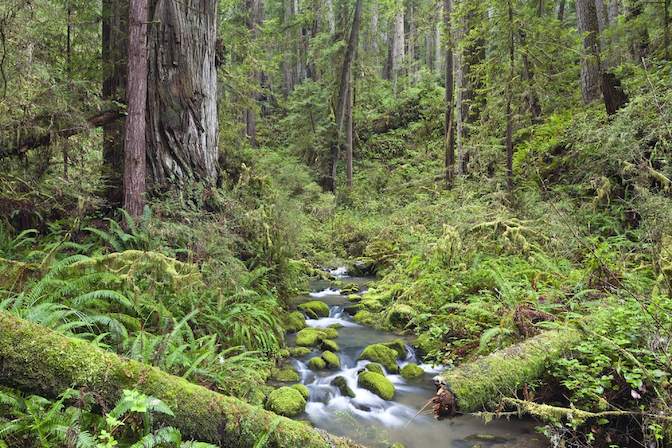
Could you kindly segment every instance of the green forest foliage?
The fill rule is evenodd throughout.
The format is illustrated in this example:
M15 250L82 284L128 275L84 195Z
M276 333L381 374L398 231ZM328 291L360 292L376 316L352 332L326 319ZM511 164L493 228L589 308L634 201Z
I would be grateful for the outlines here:
M504 1L457 2L454 20L481 17L456 43L457 50L482 45L485 54L469 72L479 82L468 105L479 117L466 125L467 170L448 192L442 183L445 104L441 70L408 60L397 86L380 75L388 51L380 31L371 28L372 1L365 10L361 49L355 68L355 172L352 190L345 188L345 169L339 164L336 194L321 189L333 145L334 106L351 2L336 1L336 34L328 32L324 10L307 5L288 21L281 1L268 2L262 30L255 39L245 26L245 3L220 1L218 38L224 43L219 78L222 89L219 105L221 186L193 184L152 197L140 221L105 203L100 130L86 132L0 163L0 309L230 395L261 405L271 388L266 382L276 362L286 355L283 324L289 298L307 288L307 280L322 267L361 261L380 278L362 300L356 320L415 337L426 359L450 366L501 349L548 328L577 327L586 335L570 354L555 361L539 384L530 385L530 397L595 413L622 408L637 415L574 423L551 418L543 422L548 437L579 446L627 445L630 437L661 446L672 430L661 415L670 415L670 333L672 329L672 66L665 60L659 3L647 4L636 18L620 16L604 33L603 56L629 96L627 106L608 117L600 104L581 104L579 82L581 42L571 1L563 21L557 19L549 1L540 17L533 2L515 2L515 22L507 23ZM14 0L0 4L2 84L0 88L0 154L23 137L78 125L105 105L100 98L100 4L92 1ZM3 389L0 393L0 446L155 446L207 446L183 441L171 427L152 433L144 422L155 412L171 412L153 399L128 390L117 408L102 415L87 398L70 391L55 401ZM514 98L514 191L506 191L504 144L506 93ZM283 95L282 62L302 57L303 50L316 74ZM527 56L537 75L529 82L506 79L508 33L515 33L517 68ZM437 25L433 2L415 0L417 29L427 32ZM258 148L249 147L240 114L251 107L259 115ZM632 40L647 31L649 51L643 63L630 57ZM401 3L377 2L380 24L388 24ZM322 25L301 50L295 29L317 22ZM524 100L531 90L538 96L542 119L534 120ZM69 5L74 26L71 56L63 51ZM259 86L249 74L260 69L269 79Z

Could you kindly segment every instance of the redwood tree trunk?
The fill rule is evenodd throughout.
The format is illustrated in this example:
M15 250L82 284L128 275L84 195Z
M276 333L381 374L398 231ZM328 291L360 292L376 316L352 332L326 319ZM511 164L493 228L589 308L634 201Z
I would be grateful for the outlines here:
M147 131L148 145L147 157L148 165L148 180L153 188L160 188L190 180L204 181L210 183L216 181L218 175L217 162L218 156L217 81L215 59L217 8L217 0L194 0L187 2L180 0L154 0L151 15L152 26L149 35L149 54L148 127Z
M147 25L148 9L147 0L130 0L129 11L128 72L128 115L126 121L126 132L124 144L124 165L123 188L124 196L123 205L126 211L133 217L138 217L142 215L144 204L146 164L145 165L146 143L145 133L146 127L147 82L148 63L147 58Z
M455 158L454 127L454 86L452 29L451 23L452 5L451 0L444 0L444 12L446 61L445 74L445 115L444 128L445 150L444 160L445 176L445 184L446 188L451 188L453 183Z

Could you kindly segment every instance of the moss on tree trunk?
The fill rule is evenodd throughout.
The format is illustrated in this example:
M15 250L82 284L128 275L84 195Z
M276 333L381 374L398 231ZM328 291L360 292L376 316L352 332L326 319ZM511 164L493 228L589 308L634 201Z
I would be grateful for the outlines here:
M437 417L451 416L457 413L464 413L480 411L500 402L503 397L512 396L524 386L535 382L543 377L550 361L560 356L580 340L580 332L573 330L563 330L559 331L548 331L502 350L446 371L435 377L438 390L434 400L434 412Z
M335 437L301 422L291 420L250 405L235 398L224 396L148 365L125 359L95 347L85 341L67 337L4 312L0 312L0 384L16 388L26 392L52 397L71 387L93 391L110 407L117 401L123 389L135 389L163 400L174 412L174 417L166 417L156 423L175 426L187 437L228 447L252 447L260 436L269 431L276 419L280 421L269 437L268 447L355 447L359 445L346 439Z

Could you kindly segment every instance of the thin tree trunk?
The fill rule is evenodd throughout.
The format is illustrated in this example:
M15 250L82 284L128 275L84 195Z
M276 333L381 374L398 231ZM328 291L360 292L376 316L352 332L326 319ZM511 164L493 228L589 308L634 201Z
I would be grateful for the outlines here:
M594 0L576 0L576 6L578 29L583 35L583 40L584 52L581 63L581 87L583 99L586 104L591 103L600 97L600 56L599 33L596 8Z
M409 0L408 5L408 9L407 20L409 25L409 29L407 43L407 48L409 75L412 83L416 82L416 42L417 37L416 35L415 12L413 2Z
M187 181L215 183L218 175L218 131L216 49L217 0L203 0L186 4L183 0L156 0L152 14L152 26L150 32L150 51L148 113L148 179L154 188L160 188L182 184Z
M670 60L670 43L671 39L670 34L670 25L669 27L670 19L670 6L671 0L664 0L663 29L664 27L664 57L666 60Z
M506 135L505 139L506 153L506 158L507 188L509 192L513 192L513 168L512 164L513 154L513 144L512 140L513 128L513 113L512 109L513 89L513 82L515 70L515 60L513 8L512 0L508 0L507 3L509 26L508 51L509 49L509 71L506 107Z
M130 216L136 218L142 215L144 206L146 167L146 117L148 66L147 49L147 29L148 7L147 0L130 0L129 9L128 75L128 115L126 121L126 132L124 146L124 174L123 181L124 195L123 206Z
M362 0L356 0L355 9L347 47L344 55L340 78L336 112L336 138L332 145L331 169L329 183L328 187L331 191L335 191L336 185L336 175L338 160L340 157L340 147L343 141L343 134L345 122L348 99L349 80L352 72L352 66L354 61L358 43L359 30L361 21L362 9Z
M329 32L332 35L334 35L336 31L336 23L334 7L333 0L326 0L326 13Z
M444 19L446 63L445 74L445 104L444 137L445 153L444 157L445 181L445 186L447 189L452 188L454 175L455 153L454 130L454 88L452 26L451 27L452 5L452 0L444 0Z
M291 43L286 47L284 52L282 66L284 85L284 93L286 97L293 91L296 83L295 79L292 48ZM284 10L284 15L283 26L290 30L293 19L293 0L283 0ZM288 37L291 41L291 33L288 32Z
M557 13L557 20L561 22L564 20L565 10L566 4L566 0L559 0L558 4Z
M439 77L443 69L442 68L441 29L442 26L440 17L441 17L439 12L439 18L435 26L434 33L434 60L435 72Z
M263 22L263 0L246 0L246 7L247 11L246 24L252 39L256 40L258 36L258 28ZM256 132L257 124L257 115L255 107L246 108L245 115L246 134L252 147L257 147L257 142ZM262 76L261 71L254 69L251 76L255 89L260 87ZM255 90L250 97L255 106L260 99L259 93Z
M112 102L122 104L126 103L128 36L128 0L102 0L102 64L103 74L102 97L106 102ZM103 177L106 182L106 197L109 205L113 208L121 207L123 196L123 171L125 131L124 120L114 120L105 124L103 128Z
M353 115L354 93L353 77L351 72L348 83L349 83L346 116L346 176L348 189L352 189L353 183Z
M397 7L398 9L394 17L393 35L392 44L391 72L392 76L393 89L396 95L398 85L398 81L403 69L403 65L405 56L404 16L403 2L398 2Z
M534 85L534 74L527 52L529 51L526 45L526 35L524 30L521 30L520 35L520 43L522 51L522 77L525 82L525 87L526 89L525 96L533 123L539 123L541 116L541 107Z

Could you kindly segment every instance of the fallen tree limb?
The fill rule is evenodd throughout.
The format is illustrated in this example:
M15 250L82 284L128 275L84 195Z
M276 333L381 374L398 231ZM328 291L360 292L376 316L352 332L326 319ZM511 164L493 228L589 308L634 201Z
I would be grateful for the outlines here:
M268 447L339 448L359 447L355 442L334 436L303 423L282 417L234 398L222 395L142 363L124 359L112 353L97 348L85 341L67 337L4 312L0 312L0 384L52 398L70 387L92 391L109 408L119 399L122 389L135 389L163 400L174 411L174 417L163 416L156 424L175 426L187 438L213 443L223 447L252 447L262 435L268 434Z
M22 140L15 146L11 148L6 148L0 147L0 160L7 157L21 155L31 149L49 145L57 138L68 138L90 129L104 126L117 120L125 115L119 110L106 110L87 119L85 123L81 125L49 132L41 135L27 137Z
M434 413L436 417L448 417L460 413L476 412L500 403L503 397L512 396L525 385L535 382L543 376L550 361L560 356L580 340L581 334L578 330L545 331L524 341L444 372L434 378L438 390L434 398Z

